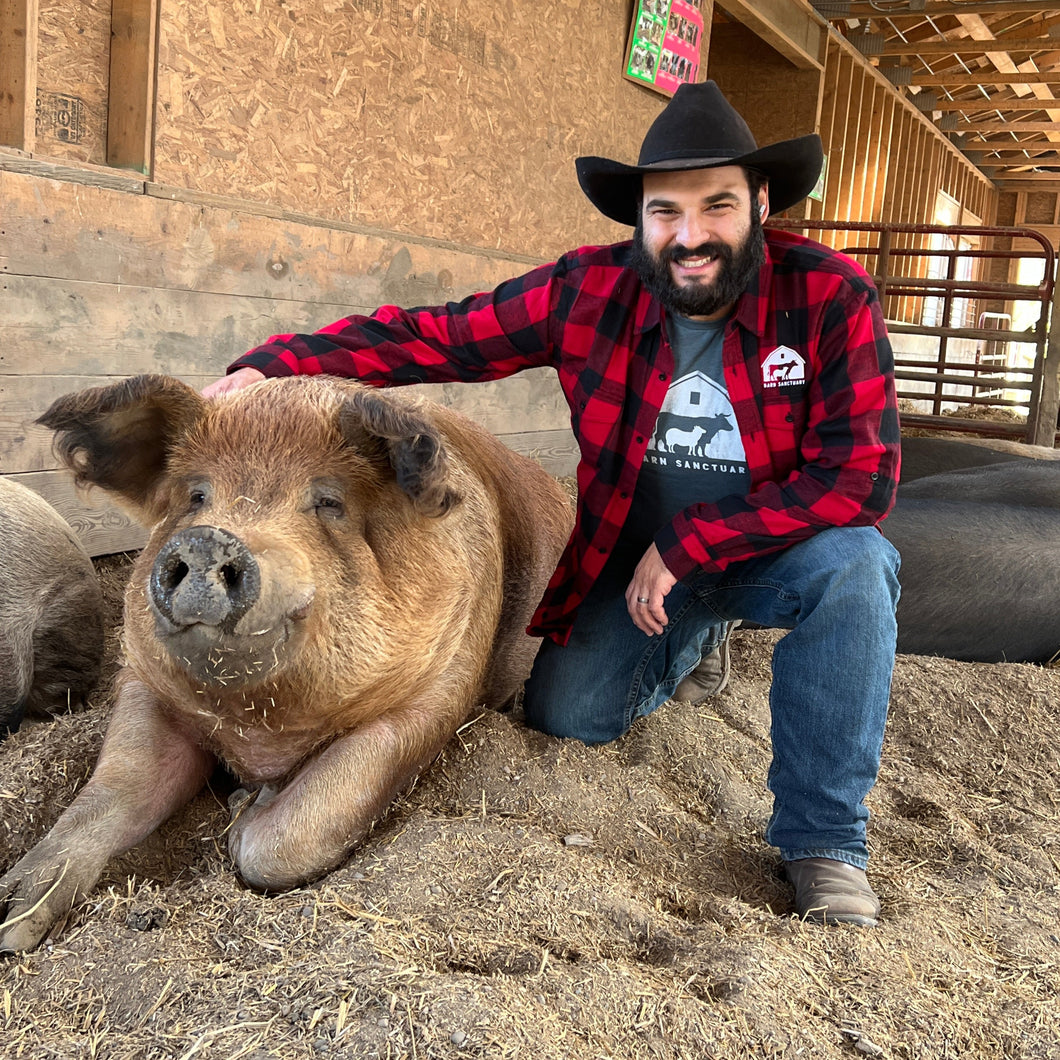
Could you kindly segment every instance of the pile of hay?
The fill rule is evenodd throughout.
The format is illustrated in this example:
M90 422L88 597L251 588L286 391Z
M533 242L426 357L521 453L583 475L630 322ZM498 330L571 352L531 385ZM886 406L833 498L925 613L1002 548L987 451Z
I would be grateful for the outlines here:
M1060 672L1026 665L979 665L913 657L899 658L883 772L872 798L872 877L885 906L879 929L818 928L792 918L789 892L760 836L771 806L763 785L769 759L767 702L772 631L738 631L731 687L699 711L669 703L614 745L593 749L533 733L508 714L474 718L343 868L313 886L272 898L241 887L225 856L226 793L222 779L142 846L112 864L97 892L74 911L58 938L36 953L0 959L0 1056L27 1058L411 1058L742 1058L747 1057L1060 1058L1060 725ZM9 866L48 828L90 771L106 723L106 695L88 712L31 727L0 745L0 866ZM124 572L120 563L100 567L113 592Z

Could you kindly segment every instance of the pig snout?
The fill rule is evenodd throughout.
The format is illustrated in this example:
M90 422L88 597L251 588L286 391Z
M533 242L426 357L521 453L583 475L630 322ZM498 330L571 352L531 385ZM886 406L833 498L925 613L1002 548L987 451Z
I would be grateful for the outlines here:
M261 588L261 578L258 564L245 544L236 536L220 528L208 526L195 526L176 533L163 547L154 562L149 585L151 602L163 618L177 628L198 624L232 630L236 624L258 600Z

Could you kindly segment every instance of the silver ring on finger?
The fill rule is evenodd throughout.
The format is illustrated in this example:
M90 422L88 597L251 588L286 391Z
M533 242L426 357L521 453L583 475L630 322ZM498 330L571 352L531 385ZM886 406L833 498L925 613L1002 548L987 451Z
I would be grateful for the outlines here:
M638 604L649 604L649 598L640 596L636 598Z

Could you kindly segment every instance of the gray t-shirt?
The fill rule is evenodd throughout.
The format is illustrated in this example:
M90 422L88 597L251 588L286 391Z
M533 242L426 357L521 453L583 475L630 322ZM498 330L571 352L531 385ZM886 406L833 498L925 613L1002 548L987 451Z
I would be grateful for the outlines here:
M642 542L646 547L660 527L668 523L674 515L695 502L713 502L730 495L746 495L751 487L745 452L725 383L722 362L722 346L726 320L704 322L673 315L666 318L675 360L675 371L642 465L629 517L623 531L623 540Z

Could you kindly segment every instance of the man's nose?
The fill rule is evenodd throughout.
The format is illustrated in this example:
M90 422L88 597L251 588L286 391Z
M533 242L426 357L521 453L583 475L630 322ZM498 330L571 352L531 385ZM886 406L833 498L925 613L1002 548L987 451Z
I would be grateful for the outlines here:
M697 211L684 215L679 230L678 239L681 244L690 249L711 241L713 237L713 230L709 217Z

